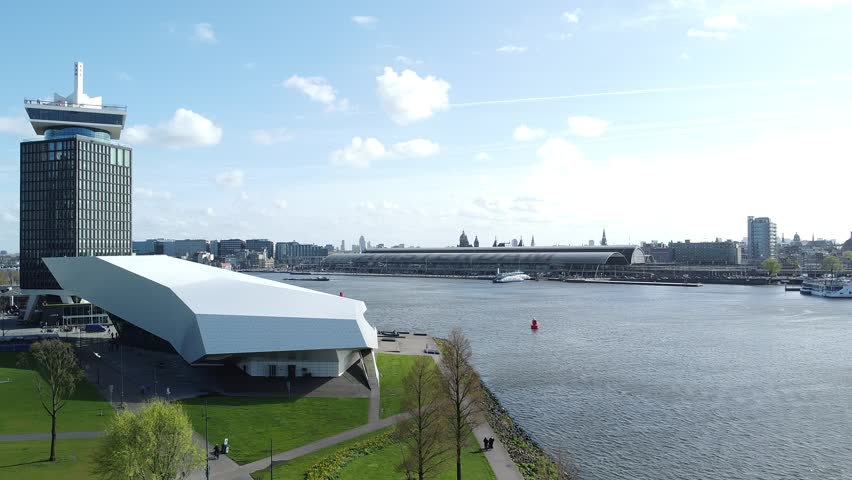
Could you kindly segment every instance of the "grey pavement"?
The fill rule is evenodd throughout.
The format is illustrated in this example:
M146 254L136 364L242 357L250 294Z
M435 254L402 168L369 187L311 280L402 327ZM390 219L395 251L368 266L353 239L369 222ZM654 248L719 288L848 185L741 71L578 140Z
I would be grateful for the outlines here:
M9 442L35 440L50 440L52 434L48 433L22 433L20 434L4 434L0 435L0 442ZM86 439L99 438L104 436L104 432L92 431L87 432L65 432L57 433L57 439Z

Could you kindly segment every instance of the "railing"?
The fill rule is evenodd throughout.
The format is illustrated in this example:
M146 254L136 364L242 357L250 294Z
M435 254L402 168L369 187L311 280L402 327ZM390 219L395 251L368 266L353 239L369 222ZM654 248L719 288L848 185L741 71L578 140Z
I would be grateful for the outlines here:
M123 105L107 105L85 104L72 103L65 101L58 102L56 101L50 101L38 99L24 99L24 105L54 106L65 107L71 107L95 109L126 111L127 107Z

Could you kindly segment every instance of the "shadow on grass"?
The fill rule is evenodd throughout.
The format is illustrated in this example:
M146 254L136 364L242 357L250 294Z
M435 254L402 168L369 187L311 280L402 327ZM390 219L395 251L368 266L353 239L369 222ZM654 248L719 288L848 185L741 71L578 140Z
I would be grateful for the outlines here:
M43 460L38 460L13 464L0 465L0 469L16 467L36 464L47 463L52 463L48 460L47 459Z

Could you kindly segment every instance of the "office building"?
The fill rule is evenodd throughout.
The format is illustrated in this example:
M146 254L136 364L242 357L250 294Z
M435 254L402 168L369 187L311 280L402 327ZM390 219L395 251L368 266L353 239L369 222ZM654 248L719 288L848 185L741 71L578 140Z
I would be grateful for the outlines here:
M245 249L246 245L244 241L240 239L228 239L224 240L220 240L218 243L218 247L217 256L222 258L233 255L241 250Z
M312 244L301 244L292 240L291 242L280 242L276 243L276 254L275 259L281 262L286 262L290 259L312 257L323 257L328 256L330 244L324 247Z
M245 249L254 252L261 252L265 251L268 258L274 258L275 251L274 250L274 243L267 239L250 239L245 241Z
M748 257L750 262L758 264L769 258L776 258L777 254L777 243L776 224L772 222L768 217L757 217L749 216L747 220L748 242Z
M126 106L104 105L101 97L90 97L84 93L84 67L82 63L74 63L74 90L67 96L55 95L53 101L26 99L25 109L35 133L44 136L40 139L23 141L20 145L20 231L21 287L34 295L61 288L41 259L48 257L65 257L131 254L131 209L133 153L131 148L117 143L126 121Z
M360 249L361 253L362 252L366 251L367 247L367 244L364 236L362 234L359 238L359 242L358 242Z
M174 243L175 256L178 258L195 259L199 252L209 252L209 242L205 239L185 239L183 240L175 240Z
M209 249L208 251L213 255L214 259L218 257L219 244L219 240L210 240L208 246L209 244Z
M715 242L691 242L689 239L684 242L676 242L670 244L671 259L675 263L685 265L738 265L742 263L742 254L740 245L736 242L730 240L722 241L717 239Z

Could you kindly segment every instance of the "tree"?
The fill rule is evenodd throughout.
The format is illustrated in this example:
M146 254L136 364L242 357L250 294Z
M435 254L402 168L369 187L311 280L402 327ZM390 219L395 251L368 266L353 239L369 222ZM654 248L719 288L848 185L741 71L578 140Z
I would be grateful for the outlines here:
M453 328L447 340L443 343L444 349L443 355L444 375L443 385L451 407L446 410L456 454L456 480L462 480L461 453L472 427L482 409L482 397L481 384L478 375L470 363L472 352L470 342L459 328Z
M21 363L26 366L32 366L38 373L34 378L34 386L43 408L51 418L51 441L49 461L56 461L56 426L59 413L74 392L78 383L83 379L83 374L71 345L59 340L42 340L32 344L29 351L22 358Z
M179 404L167 403L158 400L147 404L137 413L127 410L118 413L107 427L101 446L100 454L96 456L93 471L97 477L106 480L170 480L187 475L193 470L200 467L204 461L204 451L192 441L193 431L190 419Z
M843 252L842 256L845 258L852 260L852 250L847 251Z
M842 262L835 256L828 256L823 259L822 265L823 269L833 274L841 270L842 268Z
M417 356L408 374L403 380L404 395L402 402L404 411L409 412L411 416L399 424L396 433L403 449L402 470L412 477L421 480L432 478L437 474L450 447L444 423L447 403L441 384L440 375L431 357Z
M777 259L773 258L769 258L764 260L761 265L761 269L768 273L770 278L777 276L781 269L781 265Z

